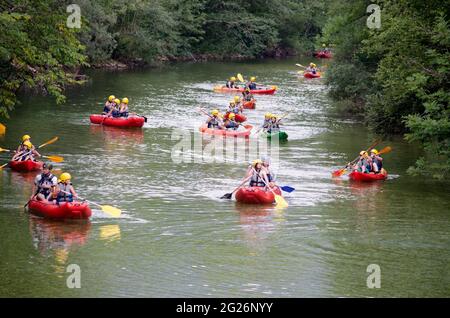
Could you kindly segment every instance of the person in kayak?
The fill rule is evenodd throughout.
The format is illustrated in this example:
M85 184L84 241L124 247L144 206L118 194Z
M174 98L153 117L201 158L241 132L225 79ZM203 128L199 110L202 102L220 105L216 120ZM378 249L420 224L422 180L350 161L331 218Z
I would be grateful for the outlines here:
M119 117L120 105L121 103L119 99L117 97L114 101L114 107L112 107L110 111L106 115L107 117L111 117L111 116L115 118Z
M280 130L280 120L282 119L278 119L276 115L272 114L271 113L271 118L269 124L269 126L267 130L267 133L272 133L281 131Z
M14 161L22 161L31 160L35 161L35 157L41 157L40 153L36 151L35 147L32 144L29 139L23 142L18 148L13 156L11 160Z
M114 102L115 98L115 96L114 95L110 95L104 106L104 108L102 114L103 115L104 115L108 114L111 110L112 109L116 106Z
M234 96L233 101L237 106L241 106L241 98L238 96Z
M228 117L224 122L224 127L227 129L237 130L239 128L239 124L235 121L235 115L234 113L230 113L228 116Z
M219 111L216 109L214 109L211 113L211 115L207 121L206 122L208 128L217 129L224 129L223 125L221 123Z
M261 127L264 131L266 131L270 128L271 124L271 120L272 114L268 112L266 114L265 112L264 119L263 123Z
M354 167L354 170L360 172L364 173L368 173L372 172L372 161L367 152L367 151L362 150L360 153L360 156L357 162Z
M45 163L43 166L43 172L36 176L32 190L33 194L30 199L35 198L40 201L48 201L55 191L56 187L58 183L57 179L51 172L53 165Z
M233 101L231 102L230 103L227 112L228 113L234 113L236 115L242 113L243 109L244 108L240 105L235 105L237 104Z
M237 88L239 87L235 84L236 80L236 77L232 76L234 77L230 77L230 78L226 83L226 87L229 88Z
M248 82L246 83L246 87L250 89L251 90L256 90L257 88L257 84L255 83L256 79L256 77L252 76Z
M275 175L272 169L270 168L271 160L269 156L263 155L261 158L263 169L264 167L267 177L269 183L268 183L270 187L274 187L275 185Z
M242 99L244 102L248 102L252 100L253 100L253 96L250 91L250 88L246 87L244 91L242 93Z
M308 68L306 68L306 72L313 73L311 74L316 74L318 70L317 67L317 65L316 64L311 62Z
M269 183L266 172L265 168L263 168L263 162L259 159L253 161L252 165L248 168L245 178L244 177L243 183L249 181L249 186L252 187L267 187L265 186L270 184Z
M127 97L124 97L122 100L122 101L119 108L118 117L128 117L129 113L128 109L128 105L129 101Z
M73 186L71 182L71 176L69 173L65 172L66 173L62 173L59 180L54 193L53 196L56 201L57 204L69 202L73 202L77 195Z
M370 152L370 157L372 161L372 169L375 174L377 174L381 172L383 168L383 158L381 157L376 149L372 149Z

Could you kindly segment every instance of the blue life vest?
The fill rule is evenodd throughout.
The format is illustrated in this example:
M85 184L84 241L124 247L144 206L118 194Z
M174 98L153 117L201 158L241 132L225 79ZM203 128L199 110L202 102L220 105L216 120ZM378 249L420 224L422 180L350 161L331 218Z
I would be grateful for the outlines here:
M67 185L61 182L59 183L58 184L59 190L63 190L61 191L59 191L57 197L57 201L58 203L65 202L73 202L73 196L70 190L72 184L71 183ZM66 192L61 192L64 191Z

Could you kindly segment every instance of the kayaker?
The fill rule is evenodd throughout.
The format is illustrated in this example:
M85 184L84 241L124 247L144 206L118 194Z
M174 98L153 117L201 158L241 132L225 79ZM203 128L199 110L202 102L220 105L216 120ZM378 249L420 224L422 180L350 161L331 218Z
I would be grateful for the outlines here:
M239 96L234 96L233 101L236 105L240 106L241 102L241 100Z
M248 102L252 100L253 98L253 96L250 91L250 88L246 87L244 91L242 93L243 97L242 98L244 102Z
M246 87L247 87L251 90L256 90L257 88L257 84L255 83L256 79L256 77L252 76L250 79L250 81L246 83Z
M118 117L128 117L129 114L128 109L128 105L129 101L127 97L124 97L121 102L119 110Z
M278 132L280 129L280 120L278 120L276 115L272 114L271 115L271 119L269 124L269 128L267 130L268 133Z
M214 109L211 113L211 115L207 121L206 122L208 128L217 129L222 129L224 128L221 123L221 121L219 117L220 115L218 110L216 109Z
M37 152L32 144L29 139L27 139L19 146L18 150L17 150L12 158L12 161L22 161L31 160L35 161L35 156L38 157L42 156Z
M245 179L245 181L250 181L249 184L250 187L267 187L265 186L269 184L269 182L267 178L266 170L263 168L263 164L261 160L257 159L258 160L254 160L250 168L249 169Z
M373 149L369 152L371 153L370 156L372 160L372 169L375 174L376 172L376 174L381 172L383 167L383 158L380 156L379 155L377 150L375 149Z
M272 114L268 112L266 112L264 117L264 121L261 127L265 131L266 131L270 128L271 124L271 120Z
M372 161L367 152L367 151L362 150L360 153L360 156L356 164L355 165L354 170L359 172L366 173L370 173L372 170Z
M265 170L270 187L274 187L275 185L275 175L273 171L270 167L271 161L270 157L263 155L261 158L262 163L263 167Z
M239 128L239 124L235 121L235 115L234 113L230 113L228 116L228 117L224 122L224 124L225 128L229 129L236 130Z
M243 109L241 105L235 105L237 104L233 101L231 102L230 103L227 112L228 113L233 113L237 115L238 114L242 113Z
M111 108L110 112L105 116L110 117L112 117L110 116L117 118L115 117L119 117L120 103L121 105L120 99L116 98L114 101L114 107Z
M317 67L317 65L316 64L311 62L309 66L306 70L308 72L314 74L316 74L318 70Z
M110 95L108 98L108 99L105 104L102 114L102 115L106 115L107 114L115 107L115 102L114 104L115 97L114 95Z
M226 83L226 87L229 88L237 88L239 87L235 84L236 80L236 77L232 76L234 77L230 77L230 78Z
M59 204L63 202L73 202L77 195L71 182L71 175L66 172L61 174L60 179L58 182L55 193L56 195L56 200L57 204Z
M36 176L32 190L33 194L30 199L35 198L40 201L48 201L52 195L55 191L58 181L56 177L51 173L52 168L53 170L53 165L45 163L43 166L43 172Z

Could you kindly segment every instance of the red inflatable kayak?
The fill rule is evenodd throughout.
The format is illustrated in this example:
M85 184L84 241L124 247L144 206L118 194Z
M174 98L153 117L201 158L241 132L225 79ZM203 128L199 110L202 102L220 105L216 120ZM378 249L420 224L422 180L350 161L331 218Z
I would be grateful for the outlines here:
M364 173L353 171L355 172L353 172L349 174L349 178L354 181L370 182L371 181L384 180L386 179L388 175L386 171L384 171L384 173L373 174L371 173Z
M243 104L243 108L246 109L255 109L256 104L256 100L254 99L250 100L252 101L248 101Z
M127 128L134 127L141 127L143 126L145 121L144 117L130 115L129 117L116 117L118 118L111 117L107 117L103 115L92 114L90 118L91 123L96 124L102 124L106 126L110 126Z
M245 115L241 114L236 114L235 117L235 121L241 123L246 121L247 119L247 117ZM230 113L227 112L224 116L224 119L228 119Z
M243 187L238 190L235 196L237 202L249 204L271 204L275 202L275 196L272 191L268 190L266 192L264 187ZM273 190L277 195L281 195L281 191L277 186Z
M304 75L305 78L320 78L321 76L320 72L318 72L315 74L309 72L305 72Z
M27 160L25 161L10 161L9 163L9 167L13 170L21 172L27 172L34 171L42 169L43 163L44 162L35 161L31 160Z
M30 212L36 215L41 216L46 218L59 219L87 219L91 216L92 212L87 202L83 202L61 203L60 205L54 204L46 203L39 201L33 199L28 202L28 207Z
M243 87L237 88L229 88L225 86L217 86L213 88L215 92L222 92L226 93L231 92L229 93L243 92L244 90L244 88ZM253 94L261 94L270 95L274 94L277 89L277 87L276 86L272 86L268 88L267 88L252 90L250 90L250 93Z
M230 137L243 137L248 138L250 134L253 127L252 125L245 125L245 130L235 130L215 129L207 128L207 124L203 124L199 129L200 132L205 134L218 135Z
M318 51L320 52L315 52L313 55L318 58L332 58L332 53L330 52L326 52Z

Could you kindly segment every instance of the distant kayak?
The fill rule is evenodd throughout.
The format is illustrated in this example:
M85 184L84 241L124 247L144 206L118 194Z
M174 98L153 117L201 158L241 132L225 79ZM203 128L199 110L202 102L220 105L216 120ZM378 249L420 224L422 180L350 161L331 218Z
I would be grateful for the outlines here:
M271 204L275 202L275 196L273 192L269 190L267 190L263 187L244 187L239 189L236 193L235 197L237 202L249 204ZM277 195L281 195L281 191L277 186L273 190Z
M254 99L250 100L252 101L248 101L243 104L243 108L246 109L255 109L256 105L256 100Z
M84 202L78 202L55 204L47 203L33 199L28 202L28 208L31 213L42 217L56 219L87 219L91 216L92 212L90 208L88 203Z
M230 93L243 92L244 90L244 88L243 87L237 88L229 88L225 86L217 86L213 88L215 92L221 92ZM250 93L253 94L264 94L269 95L274 94L277 89L277 87L275 86L271 86L271 87L253 90L250 90Z
M91 123L96 124L101 124L106 126L121 127L126 128L137 127L141 127L144 125L145 119L144 117L130 115L129 117L107 117L103 115L92 114L90 118Z
M274 139L278 138L280 140L286 140L288 139L288 135L287 133L283 131L278 131L280 132L275 132L271 133L263 132L261 133L261 137L269 139Z
M245 125L245 130L234 130L216 129L208 128L206 124L203 124L199 129L200 132L206 134L214 135L218 135L232 137L243 137L247 138L250 134L253 127L252 125Z
M349 174L349 178L354 181L369 182L371 181L384 180L386 179L388 175L386 171L383 172L385 173L372 174L374 173L364 173L353 171L355 172L353 172Z
M318 72L315 74L314 74L310 72L305 72L304 75L305 78L320 78L321 76L321 74L322 73Z
M318 51L320 52L314 52L313 56L317 58L332 58L332 53L330 52L324 52Z
M247 119L247 117L245 115L241 114L236 114L235 117L235 121L241 123L246 121ZM228 119L230 113L227 112L224 116L224 119Z
M27 160L25 161L10 161L9 163L9 167L13 170L20 172L29 172L38 170L42 170L43 162L35 161L31 160Z

